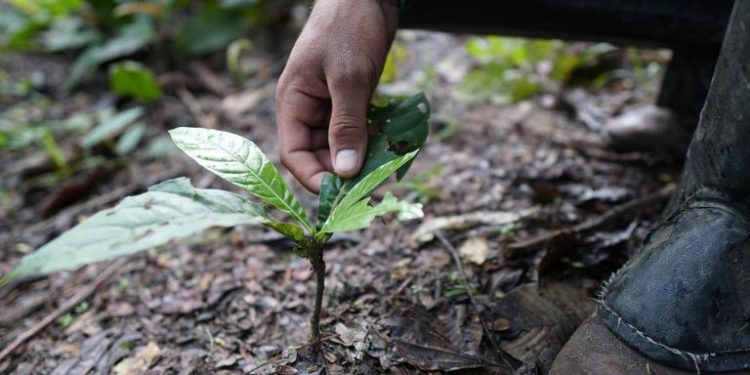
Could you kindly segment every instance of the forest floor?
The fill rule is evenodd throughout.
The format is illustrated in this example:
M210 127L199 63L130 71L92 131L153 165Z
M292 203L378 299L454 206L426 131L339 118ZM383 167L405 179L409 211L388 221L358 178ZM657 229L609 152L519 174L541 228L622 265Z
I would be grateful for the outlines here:
M396 81L380 88L384 94L426 92L432 104L431 136L406 179L386 188L424 204L425 218L408 222L380 221L370 229L336 237L325 253L327 268L321 352L314 356L307 344L315 281L307 261L293 256L289 243L266 229L251 227L218 230L115 261L13 283L0 290L0 349L73 299L74 306L33 336L0 365L0 373L29 374L264 374L437 373L460 370L464 373L509 373L499 352L504 351L521 363L532 361L544 373L559 348L581 320L594 310L593 298L600 282L628 259L658 217L679 174L679 164L638 153L619 153L609 149L596 128L605 120L633 106L653 101L654 92L627 81L597 89L571 86L512 104L497 105L486 100L467 103L454 93L469 68L463 36L409 31L400 33L399 42L411 52ZM258 57L258 73L241 85L234 84L209 61L186 61L186 71L159 75L166 94L145 110L146 135L140 150L125 158L102 149L83 156L79 150L80 134L71 133L56 140L60 150L75 167L65 178L50 179L54 164L42 148L0 152L0 273L8 272L26 254L93 213L164 179L188 175L196 186L236 189L203 169L164 142L166 130L178 126L212 127L248 136L277 162L273 94L284 57L271 54ZM71 66L68 60L51 56L13 55L0 64L9 77L20 79L36 70L44 72L49 92L21 103L0 102L14 121L58 119L123 103L93 84L73 95L61 96L55 87ZM309 209L316 200L284 173ZM425 61L433 65L432 76L425 78ZM92 292L79 298L75 295L93 285ZM456 258L460 258L467 279L463 279Z

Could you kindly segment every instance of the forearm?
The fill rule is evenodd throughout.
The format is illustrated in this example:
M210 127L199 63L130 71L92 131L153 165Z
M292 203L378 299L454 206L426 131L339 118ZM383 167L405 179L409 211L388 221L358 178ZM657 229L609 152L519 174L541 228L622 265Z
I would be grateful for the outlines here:
M465 0L459 3L454 0L407 0L401 12L400 26L404 28L428 29L453 32L463 32L564 39L606 41L679 48L719 50L733 1L729 0L676 2L669 0L638 1L562 0L491 1Z

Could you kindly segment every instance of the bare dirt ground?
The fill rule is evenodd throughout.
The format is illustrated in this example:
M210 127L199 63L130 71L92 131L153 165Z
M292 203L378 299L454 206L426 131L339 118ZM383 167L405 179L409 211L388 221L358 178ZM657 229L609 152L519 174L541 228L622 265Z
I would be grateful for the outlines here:
M0 349L30 329L104 274L102 283L0 364L0 374L99 374L362 373L508 373L501 350L515 358L514 365L533 360L543 372L578 321L593 310L592 298L600 282L628 258L660 213L680 166L645 155L610 151L594 127L629 106L653 100L653 94L634 84L612 85L596 92L574 87L503 107L486 103L466 104L453 95L466 67L463 61L462 37L409 31L399 37L412 53L399 74L400 80L382 89L385 93L412 90L423 77L425 60L435 65L435 75L421 86L432 102L431 136L405 181L389 188L424 203L425 219L404 223L381 221L369 230L335 238L325 255L328 267L323 319L324 339L319 355L312 355L307 342L314 287L309 263L292 255L289 243L267 230L249 227L219 230L113 262L11 284L0 291ZM163 179L187 174L196 186L234 189L176 152L150 154L145 150L125 160L94 153L108 162L78 170L67 180L52 185L41 178L50 168L49 157L37 150L0 154L2 199L0 214L0 271L8 272L24 255L90 214ZM268 56L258 64L264 69L240 89L205 65L192 65L194 75L178 73L158 77L168 88L164 99L148 108L148 139L162 138L169 127L192 125L219 128L248 136L275 158L274 84L284 59ZM58 118L117 100L92 90L65 97L56 97L53 81L49 100L15 112L19 118ZM77 135L58 141L71 158L84 158L76 148ZM52 78L65 72L67 61L43 61ZM459 255L466 274L466 284L453 255ZM313 207L316 197L303 193L307 207ZM32 57L15 56L21 66Z

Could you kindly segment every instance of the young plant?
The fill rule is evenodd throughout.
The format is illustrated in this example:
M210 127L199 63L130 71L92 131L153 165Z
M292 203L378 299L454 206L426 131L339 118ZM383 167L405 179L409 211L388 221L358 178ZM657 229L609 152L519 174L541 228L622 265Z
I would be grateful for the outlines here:
M427 121L430 107L424 95L419 94L400 102L393 101L384 107L371 106L368 121L370 135L367 154L362 170L357 176L346 180L334 175L326 175L322 181L317 218L314 224L299 203L275 167L254 143L242 137L227 132L198 128L179 128L169 131L173 141L188 155L204 167L259 199L260 203L252 202L237 194L223 190L194 188L187 178L172 179L153 186L146 193L126 198L115 207L99 212L22 259L21 264L9 274L5 281L23 276L75 269L84 265L160 246L175 238L185 237L213 226L229 227L241 224L264 225L293 240L295 253L309 260L316 275L317 285L315 302L311 318L311 336L314 343L319 340L319 322L325 279L324 246L333 233L367 228L375 218L393 212L398 213L398 219L405 220L422 217L421 205L397 200L391 193L386 193L379 204L371 204L370 193L393 174L402 177L427 137ZM268 212L268 206L274 207L287 216L288 220L278 220Z

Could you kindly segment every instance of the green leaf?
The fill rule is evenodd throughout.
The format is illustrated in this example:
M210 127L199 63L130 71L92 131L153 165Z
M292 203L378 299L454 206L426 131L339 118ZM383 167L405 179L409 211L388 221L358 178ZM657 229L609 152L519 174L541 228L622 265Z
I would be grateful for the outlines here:
M135 107L124 111L123 111L113 115L102 115L101 121L89 132L81 139L81 145L86 148L92 147L107 139L111 138L121 133L125 128L143 115L143 108L139 107Z
M24 23L21 27L13 29L9 34L3 35L0 39L0 52L10 52L17 51L32 50L36 47L35 38L36 34L46 28L46 23L30 21ZM0 21L4 21L1 18Z
M379 81L379 84L386 84L393 83L398 78L399 68L408 58L408 49L402 44L394 41L386 58Z
M343 196L344 189L343 191L342 189L344 182L341 178L332 174L325 174L322 180L320 190L319 203L317 215L317 229L320 229L330 214L332 210Z
M241 224L261 224L270 217L262 206L249 202L242 197L226 191L211 189L194 189L187 178L179 178L154 186L146 193L126 198L115 207L99 212L22 259L21 264L10 273L9 278L75 269L81 266L149 249L166 243L173 239L189 236L208 228L216 226L229 227Z
M331 215L331 220L324 225L321 232L331 233L355 230L369 227L373 219L391 212L398 212L398 220L408 220L423 217L422 204L399 201L389 192L385 194L381 203L373 207L369 203L369 197L358 201L352 205L342 210ZM337 216L341 218L337 220Z
M22 28L32 21L18 9L6 5L4 6L0 6L0 35L3 35L3 39L6 39L9 34L13 34L13 32Z
M296 225L289 223L280 222L272 221L264 223L264 225L289 238L297 243L301 243L305 241L305 235L304 230L300 227Z
M90 47L83 52L78 58L74 65L66 82L66 89L70 89L76 86L82 79L95 70L102 63L120 57L126 56L134 53L146 46L152 39L155 34L155 30L153 22L150 18L143 16L134 18L134 21L124 26L120 31L115 38L110 39L102 45Z
M45 50L49 52L57 52L61 51L81 48L92 44L100 40L102 36L99 32L94 29L85 29L82 19L78 17L67 17L69 18L56 19L52 24L50 29L43 34L42 41Z
M363 208L362 201L366 207L370 192L376 188L391 175L400 168L408 163L415 157L419 150L415 150L382 165L363 178L347 192L340 200L338 204L334 207L326 221L322 226L319 232L324 233L332 233L336 231L334 228L347 227L346 221L350 220L350 216L362 212Z
M214 189L196 189L190 184L190 180L185 177L181 177L162 182L149 188L149 191L155 191L164 192L181 195L195 200L218 212L230 212L234 211L248 214L264 218L266 221L274 219L262 205L250 201L245 198L233 193L222 190Z
M136 52L148 44L156 34L153 22L151 18L146 16L138 16L130 23L122 27L115 38L109 40L98 49L97 56L100 62L106 61L131 54Z
M116 146L115 151L118 155L123 156L128 154L135 150L141 140L146 129L146 125L142 123L138 123L126 130L123 135L119 138Z
M411 161L415 157L419 150L415 150L410 152L384 164L371 172L363 178L348 191L331 213L331 216L335 215L337 210L344 209L369 195L371 191L376 188L392 174L404 165Z
M209 129L180 127L169 131L175 144L197 162L217 175L238 186L292 217L310 233L315 232L302 208L275 167L261 150L253 142L240 136L227 132Z
M342 180L339 176L324 177L321 187L318 210L318 228L322 227L332 209L345 194L352 187L373 171L388 162L420 148L428 136L428 119L430 115L430 106L424 94L420 93L402 101L391 100L389 104L382 107L371 105L368 114L368 148L363 167L357 176L347 180ZM410 165L406 163L396 174L399 179L406 173Z
M217 51L225 47L234 40L242 36L247 26L240 16L239 12L234 10L215 8L209 8L197 13L189 20L188 20L180 31L177 40L177 46L188 53L194 55L204 54Z
M368 139L368 149L363 167L359 174L353 178L352 182L356 183L371 172L385 163L422 147L429 133L428 120L431 112L429 103L424 94L420 93L401 101L392 100L389 104L383 107L371 106L368 113L368 131L370 135ZM398 178L403 177L409 167L406 167L398 171Z
M107 27L108 28L123 24L123 18L116 16L114 11L119 2L111 0L87 0L86 2L90 7L92 11L92 14L99 24Z
M116 93L134 98L143 102L153 102L161 96L161 89L155 79L153 74L150 69L139 63L134 61L127 61L111 65L109 72L109 81L111 89Z
M42 139L42 143L47 153L50 157L57 168L64 173L70 172L68 164L64 154L60 149L51 131L46 127L42 132L43 134Z
M80 8L83 4L83 0L36 0L32 1L26 0L9 0L9 3L30 15L41 18L52 18L55 16L63 16L72 12Z

